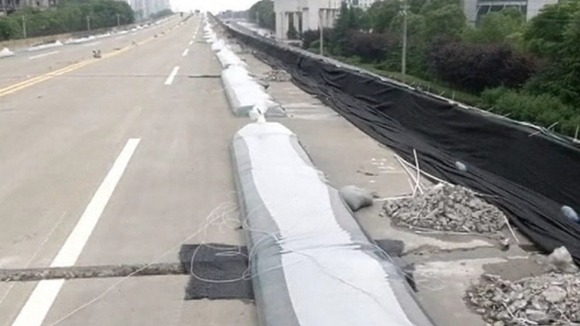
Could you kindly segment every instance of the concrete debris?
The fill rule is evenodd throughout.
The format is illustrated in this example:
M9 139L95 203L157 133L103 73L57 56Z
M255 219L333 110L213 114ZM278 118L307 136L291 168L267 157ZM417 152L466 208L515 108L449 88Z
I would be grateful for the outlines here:
M504 280L496 275L484 274L480 282L467 289L466 301L473 306L475 312L481 314L486 322L492 325L577 325L580 321L580 274L570 274L549 273L540 276L525 278L515 282Z
M373 202L373 195L368 191L362 188L352 185L340 188L339 192L341 196L350 208L351 210L355 212L364 207L372 206Z
M278 70L274 69L264 74L264 76L260 79L266 81L280 82L284 82L291 81L292 78L290 74L283 70Z
M552 270L566 273L575 273L579 272L579 268L574 263L571 255L567 249L563 246L554 250L548 257L549 264Z
M391 217L396 225L414 228L465 233L494 233L500 231L506 224L506 218L502 211L481 199L473 191L460 186L440 185L434 187L423 194L418 194L414 197L387 201L384 206L385 214Z

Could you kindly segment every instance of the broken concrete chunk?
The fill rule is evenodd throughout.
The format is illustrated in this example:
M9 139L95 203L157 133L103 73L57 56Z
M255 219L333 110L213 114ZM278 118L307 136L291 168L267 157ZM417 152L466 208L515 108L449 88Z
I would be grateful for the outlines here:
M343 187L339 190L340 194L352 211L357 211L361 208L371 206L373 203L373 198L372 194L368 191L359 187L352 185Z
M543 311L536 310L530 309L528 309L524 312L529 320L539 323L545 322L549 320L548 315Z
M264 75L261 79L261 80L265 81L280 82L284 82L289 81L293 78L290 74L283 70L279 70L275 69L264 74Z
M487 323L494 325L501 321L506 326L524 325L521 320L530 321L538 325L574 325L580 322L580 274L566 274L550 273L539 276L525 278L515 282L504 280L495 275L483 275L480 282L470 287L467 291L466 301L473 306L474 311L482 316Z
M438 185L423 194L417 194L415 197L389 201L385 203L384 208L386 215L390 216L395 224L407 227L467 233L473 232L482 233L492 233L501 230L505 225L507 219L503 213L496 207L479 198L473 191L460 186Z
M548 259L550 266L553 270L560 271L566 273L576 273L579 271L578 267L574 263L571 255L567 249L563 245L553 251L549 256Z
M557 303L562 301L566 298L567 294L567 292L561 288L557 286L549 286L544 292L543 290L542 294L547 302L552 303Z

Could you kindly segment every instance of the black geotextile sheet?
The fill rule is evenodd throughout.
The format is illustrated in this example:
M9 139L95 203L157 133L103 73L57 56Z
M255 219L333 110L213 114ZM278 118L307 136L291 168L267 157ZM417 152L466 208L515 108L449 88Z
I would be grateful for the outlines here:
M302 51L281 46L271 41L235 27L228 26L230 33L257 50L270 65L282 67L292 74L294 82L302 89L318 97L363 131L381 143L393 149L406 160L413 162L413 149L417 150L421 169L456 184L463 185L485 194L494 195L487 199L505 211L514 225L542 249L550 251L564 244L576 261L580 263L580 225L566 218L561 211L563 204L572 207L576 212L580 212L580 149L574 146L572 142L538 133L536 129L513 123L506 120L457 107L445 101L402 87L366 73L338 65ZM467 171L463 172L454 167L457 160L467 165ZM337 142L336 147L340 151L341 144Z

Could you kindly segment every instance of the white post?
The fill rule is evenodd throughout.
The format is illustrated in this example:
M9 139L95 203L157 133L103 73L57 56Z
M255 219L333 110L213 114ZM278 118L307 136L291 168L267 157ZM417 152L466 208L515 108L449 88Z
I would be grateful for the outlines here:
M403 40L402 49L402 53L401 72L403 76L406 74L406 70L407 42L407 13L408 5L406 0L403 0L404 3L402 12L403 16L403 34L402 36Z
M23 38L27 38L27 31L25 17L23 14L22 19L22 24L23 34Z
M320 36L319 45L319 53L322 57L324 54L324 27L322 19L322 14L323 10L321 7L319 10L319 32Z

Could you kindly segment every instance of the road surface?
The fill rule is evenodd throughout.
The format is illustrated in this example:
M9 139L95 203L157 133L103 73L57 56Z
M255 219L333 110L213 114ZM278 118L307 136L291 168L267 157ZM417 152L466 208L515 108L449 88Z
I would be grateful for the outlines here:
M212 227L203 232L206 217L217 207L235 207L234 187L228 146L234 132L246 122L235 118L230 112L218 78L194 78L196 75L219 74L220 67L198 32L200 20L195 17L180 26L178 18L149 29L85 44L71 45L35 52L19 51L15 57L0 60L0 268L15 268L78 265L106 265L160 262L177 262L181 242L198 243L202 241L237 244L242 243L242 233L233 229ZM0 325L35 325L42 311L46 310L45 325L202 325L253 325L255 317L253 305L237 301L218 302L183 301L188 276L160 276L124 279L89 279L64 282L57 292L58 284L18 283L0 283ZM94 59L92 49L101 49L103 58ZM36 287L36 300L30 297ZM74 229L76 238L68 238Z

